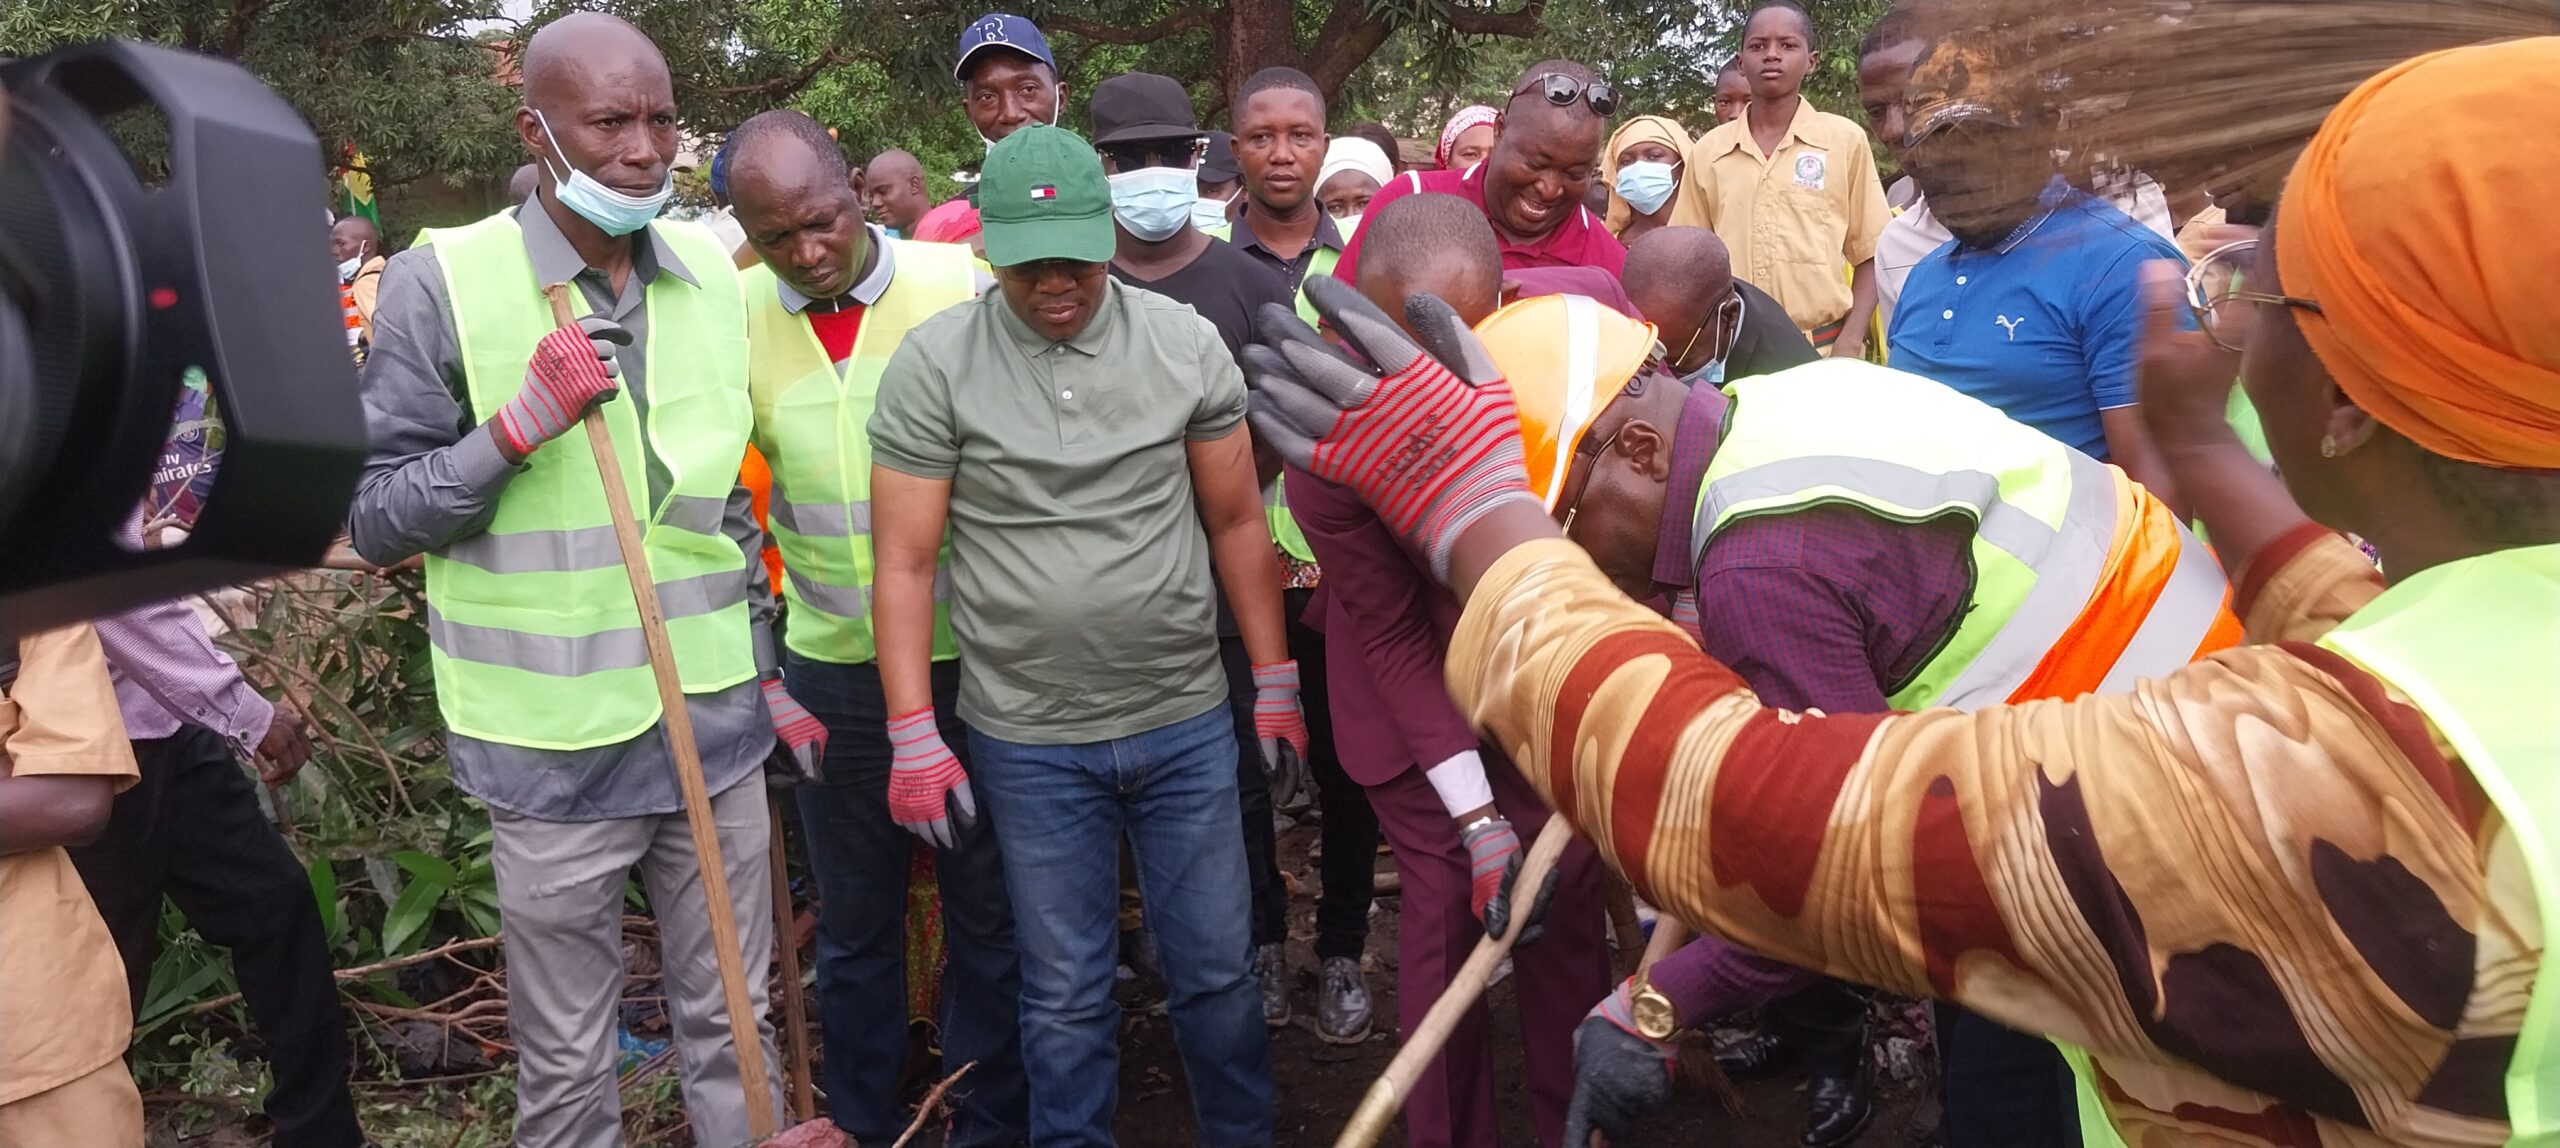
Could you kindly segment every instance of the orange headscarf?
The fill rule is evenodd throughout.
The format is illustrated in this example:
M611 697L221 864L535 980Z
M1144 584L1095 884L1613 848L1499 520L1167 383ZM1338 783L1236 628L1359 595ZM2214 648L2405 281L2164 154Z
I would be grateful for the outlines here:
M2286 292L2318 301L2325 317L2300 316L2309 344L2349 399L2432 454L2497 468L2560 469L2560 306L2553 306L2553 275L2560 266L2560 222L2552 216L2548 193L2560 184L2560 148L2550 145L2548 115L2560 106L2560 36L2440 51L2405 62L2366 81L2331 113L2292 171L2276 224L2279 271Z

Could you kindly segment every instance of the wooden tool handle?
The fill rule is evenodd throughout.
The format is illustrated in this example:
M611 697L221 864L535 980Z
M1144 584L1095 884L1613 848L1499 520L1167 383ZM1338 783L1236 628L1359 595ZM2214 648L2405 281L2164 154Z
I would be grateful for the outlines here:
M738 933L713 812L661 608L620 463L600 406L589 406L581 419L598 469L623 564L634 598L663 713L662 719L677 774L706 903L714 952L743 1089L750 1133L760 1141L778 1131L767 1068L748 989ZM544 287L556 326L576 327L565 282Z
M1574 834L1561 816L1551 816L1529 849L1513 886L1515 897L1511 926L1504 935L1483 938L1361 1101L1335 1143L1335 1148L1367 1148L1375 1144L1399 1110L1414 1081L1446 1043L1460 1019L1484 992L1495 970L1510 952L1525 922L1531 902Z

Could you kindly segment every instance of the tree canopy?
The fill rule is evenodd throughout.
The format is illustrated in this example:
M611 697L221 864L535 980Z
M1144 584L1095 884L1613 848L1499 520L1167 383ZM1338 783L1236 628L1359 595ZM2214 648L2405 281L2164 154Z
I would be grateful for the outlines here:
M707 142L755 111L795 105L833 127L856 163L892 145L916 152L944 195L952 172L976 163L981 145L959 109L950 55L960 30L985 9L982 0L539 0L523 23L503 18L498 0L126 0L10 0L0 6L0 55L30 55L65 42L111 35L146 38L239 59L299 108L340 163L360 155L377 188L489 187L524 159L509 122L517 97L507 83L512 46L539 24L575 8L601 8L633 20L666 51L690 134ZM1403 135L1430 138L1455 107L1493 100L1531 61L1572 57L1604 70L1625 94L1626 114L1660 112L1705 129L1716 68L1734 52L1749 0L1033 0L1022 10L1047 30L1071 91L1063 122L1081 125L1091 86L1110 75L1140 69L1174 76L1189 85L1205 123L1222 123L1230 92L1256 68L1286 64L1308 71L1331 96L1336 129L1376 119ZM1826 48L1807 92L1819 106L1846 113L1854 105L1854 42L1889 0L1814 0L1809 4Z

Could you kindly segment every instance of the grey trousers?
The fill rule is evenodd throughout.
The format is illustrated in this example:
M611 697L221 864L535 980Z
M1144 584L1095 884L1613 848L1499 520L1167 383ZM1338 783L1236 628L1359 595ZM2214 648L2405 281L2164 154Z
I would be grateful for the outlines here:
M711 1146L750 1141L742 1091L692 843L683 813L581 823L548 822L491 809L494 870L503 919L511 1033L518 1055L516 1143L530 1148L618 1148L623 1138L617 1082L616 1007L626 972L620 932L627 875L638 864L659 929L666 1007L681 1070L682 1089L696 1142ZM768 852L771 828L761 772L714 796L712 805L772 1099L779 1117L781 1075L769 1022L767 970L774 943Z

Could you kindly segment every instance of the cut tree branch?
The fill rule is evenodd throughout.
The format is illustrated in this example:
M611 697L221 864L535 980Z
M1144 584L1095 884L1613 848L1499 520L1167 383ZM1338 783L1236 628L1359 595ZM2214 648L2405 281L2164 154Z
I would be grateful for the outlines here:
M795 94L828 67L849 61L850 57L843 53L839 46L831 46L805 66L790 73L749 84L714 87L709 90L716 95L767 97L783 99Z
M1155 42L1184 30L1211 30L1223 14L1221 9L1201 6L1180 9L1152 23L1126 28L1095 22L1054 15L1042 19L1043 28L1052 32L1063 31L1093 42L1121 45L1141 45Z

